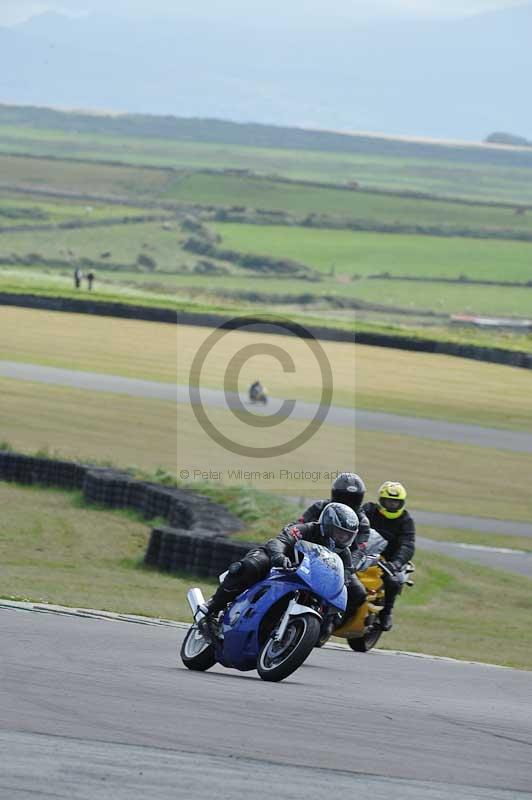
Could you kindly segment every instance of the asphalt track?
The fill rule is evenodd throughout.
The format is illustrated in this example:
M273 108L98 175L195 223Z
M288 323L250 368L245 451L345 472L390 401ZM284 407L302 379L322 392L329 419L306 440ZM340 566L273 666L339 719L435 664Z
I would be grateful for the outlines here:
M416 548L434 553L440 553L447 556L473 562L490 568L519 574L532 578L532 552L506 548L485 546L454 542L432 540L421 536L416 536Z
M255 672L241 673L216 667L205 674L190 673L176 660L183 629L0 609L2 679L0 683L0 797L4 800L59 798L71 800L130 800L276 798L280 800L321 800L325 796L350 797L366 796L376 800L511 800L532 798L532 673L495 667L381 652L360 655L344 649L315 650L304 667L281 684L262 683Z
M370 411L331 405L326 418L328 424L382 432L415 436L441 441L446 441L518 452L532 453L532 433L506 430ZM10 361L0 361L0 376L20 380L33 381L81 389L172 401L182 404L190 404L189 390L187 386L156 382L95 373L62 369ZM236 407L237 395L229 395L227 401L223 390L201 389L202 402L206 405L219 408ZM318 405L297 400L291 415L294 419L313 419L318 409ZM260 406L253 407L256 413L274 414L283 403L283 399L271 397L267 408Z

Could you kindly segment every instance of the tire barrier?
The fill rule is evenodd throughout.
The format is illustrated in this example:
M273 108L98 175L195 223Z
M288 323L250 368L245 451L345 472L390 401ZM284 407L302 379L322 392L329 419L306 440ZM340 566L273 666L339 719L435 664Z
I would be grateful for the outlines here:
M120 318L135 319L176 324L177 320L177 314L175 310L155 307L130 305L126 303L97 300L44 296L38 295L3 292L0 296L0 305L4 305L44 310L58 311L62 312L91 314L97 316L107 316Z
M243 528L243 523L222 506L205 497L189 491L134 479L131 475L112 469L4 451L0 451L0 480L26 485L39 485L81 491L86 502L114 509L131 508L147 519L163 519L168 525L158 525L152 529L145 557L145 563L168 572L193 572L198 575L213 576L223 572L232 561L236 560L253 545L232 541L226 536Z
M28 485L35 484L60 487L67 489L82 489L87 467L73 462L36 457L14 453L7 451L0 451L0 479L11 482L15 482Z
M228 540L222 536L213 536L207 531L202 532L196 531L192 532L164 526L158 526L152 530L145 558L145 563L169 573L189 572L199 576L216 577L226 570L230 563L241 558L253 545L249 543Z
M403 350L447 355L527 369L532 369L532 353L495 347L486 347L472 344L379 333L330 328L324 326L310 325L306 329L317 339L325 341L355 342L361 344ZM4 305L65 312L80 313L185 325L192 325L204 327L218 327L225 323L230 323L235 317L217 313L197 312L141 306L135 306L117 302L41 296L3 292L0 296L0 305ZM276 335L280 332L261 320L259 313L255 319L255 331L262 331Z

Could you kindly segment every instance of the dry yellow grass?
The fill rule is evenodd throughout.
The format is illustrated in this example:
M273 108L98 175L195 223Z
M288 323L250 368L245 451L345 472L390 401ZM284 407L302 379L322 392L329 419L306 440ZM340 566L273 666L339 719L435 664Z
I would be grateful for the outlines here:
M398 413L482 424L490 426L532 430L532 371L450 357L333 342L321 342L334 375L334 400L336 404ZM193 356L212 331L201 327L181 326L13 308L2 308L0 314L1 358L168 382L188 383ZM201 385L220 388L229 359L244 346L267 342L283 349L291 355L297 368L295 374L286 373L272 356L253 356L242 369L240 385L243 389L259 375L272 394L318 401L320 394L319 374L314 356L305 343L289 337L269 336L236 331L227 334L212 351L205 365Z
M166 382L176 381L177 339L175 325L134 320L6 307L0 307L0 336L2 359L40 364L49 366L134 377Z
M134 465L147 469L164 468L221 472L220 476L211 476L211 480L251 484L268 491L301 497L326 496L331 481L328 472L354 468L365 476L371 495L386 478L400 479L408 485L412 504L420 508L506 519L528 520L531 514L529 479L532 469L532 456L427 440L414 437L370 433L326 425L303 447L283 457L271 459L245 458L229 453L210 439L199 426L189 408L162 401L147 400L1 379L2 419L0 439L8 439L17 450L32 451L46 447L67 456L111 461L120 466ZM271 441L269 435L259 430L252 435L229 412L209 408L209 416L224 433L237 439L244 434L246 444L261 446ZM289 439L307 423L286 422L274 436ZM228 476L228 469L273 472L272 476ZM303 477L282 473L283 469L290 473L309 472L326 474Z

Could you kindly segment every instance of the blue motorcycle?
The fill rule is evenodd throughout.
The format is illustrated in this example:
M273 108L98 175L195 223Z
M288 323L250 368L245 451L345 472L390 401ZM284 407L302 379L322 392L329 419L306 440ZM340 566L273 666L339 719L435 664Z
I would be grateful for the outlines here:
M201 624L204 615L199 607L205 602L201 590L197 588L190 589L187 598L195 620L182 643L181 658L185 666L192 670L205 671L216 664L244 671L256 669L264 681L281 681L300 667L320 640L320 636L331 620L346 609L347 593L344 583L344 567L338 555L322 546L302 540L295 544L296 565L288 568L272 568L267 577L239 595L224 611L220 626L220 637L213 639Z

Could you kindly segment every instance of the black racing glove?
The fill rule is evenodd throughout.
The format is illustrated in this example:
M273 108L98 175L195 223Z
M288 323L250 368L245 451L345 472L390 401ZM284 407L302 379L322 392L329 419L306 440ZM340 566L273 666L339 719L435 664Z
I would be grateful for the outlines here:
M385 561L385 566L391 575L391 576L395 576L400 569L400 566L396 563L398 562L391 561L387 561L386 563Z
M287 568L291 567L291 562L289 558L285 555L280 553L276 553L271 556L271 566L277 568Z

